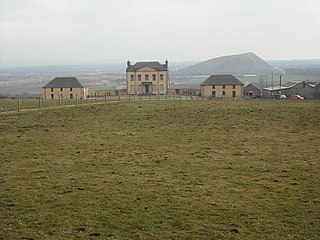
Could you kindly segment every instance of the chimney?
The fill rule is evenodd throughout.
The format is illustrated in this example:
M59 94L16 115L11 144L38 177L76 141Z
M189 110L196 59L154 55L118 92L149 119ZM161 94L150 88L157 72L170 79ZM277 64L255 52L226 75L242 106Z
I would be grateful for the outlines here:
M165 64L168 69L168 60L166 58Z
M127 67L128 69L131 65L130 61L128 59L127 63Z

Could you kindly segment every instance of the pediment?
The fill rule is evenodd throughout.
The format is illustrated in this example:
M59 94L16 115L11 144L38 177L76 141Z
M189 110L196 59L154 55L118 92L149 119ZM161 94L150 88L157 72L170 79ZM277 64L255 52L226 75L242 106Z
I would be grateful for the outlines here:
M156 70L149 67L144 67L138 70L136 71L139 72L156 72Z

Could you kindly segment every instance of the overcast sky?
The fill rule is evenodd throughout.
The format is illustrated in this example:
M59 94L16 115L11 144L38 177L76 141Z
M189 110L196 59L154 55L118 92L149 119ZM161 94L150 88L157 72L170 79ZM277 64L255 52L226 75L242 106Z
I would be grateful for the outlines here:
M320 58L320 0L0 0L0 66L44 65L59 64L79 64L124 62L128 59L133 61L154 60L164 61L167 57L169 61L201 61L225 55L252 52L264 59L287 59Z

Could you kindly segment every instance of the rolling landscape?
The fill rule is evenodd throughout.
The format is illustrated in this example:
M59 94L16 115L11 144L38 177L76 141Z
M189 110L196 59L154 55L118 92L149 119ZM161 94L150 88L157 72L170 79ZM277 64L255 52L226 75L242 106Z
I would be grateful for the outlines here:
M204 0L200 1L100 0L0 0L0 240L216 240L320 240L320 234L320 28L319 13L320 1L234 0Z

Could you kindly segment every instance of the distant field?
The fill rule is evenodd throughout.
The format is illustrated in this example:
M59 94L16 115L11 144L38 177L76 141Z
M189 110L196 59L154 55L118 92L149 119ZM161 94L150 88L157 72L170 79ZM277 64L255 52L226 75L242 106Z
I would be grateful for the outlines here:
M320 103L314 101L127 101L93 105L81 105L74 107L5 114L0 114L0 194L0 239L320 239L320 146L319 136Z

